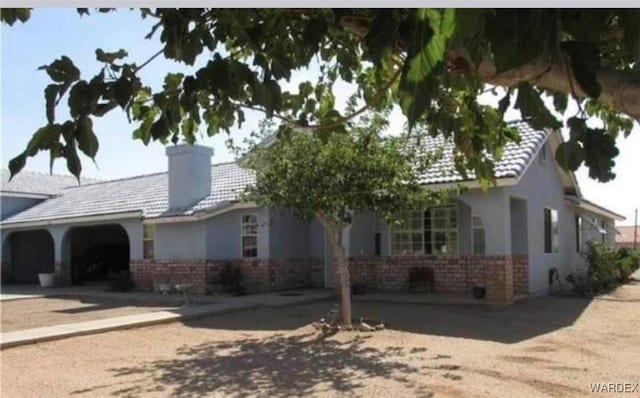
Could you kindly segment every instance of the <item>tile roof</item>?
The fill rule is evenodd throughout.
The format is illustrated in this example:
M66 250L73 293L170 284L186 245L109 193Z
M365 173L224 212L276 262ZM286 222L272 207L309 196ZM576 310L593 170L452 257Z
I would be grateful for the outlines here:
M254 173L249 170L242 168L236 163L225 163L212 166L212 186L210 195L189 207L181 209L168 209L168 176L167 172L108 181L96 183L65 189L63 195L48 200L4 220L3 224L9 224L39 221L140 211L143 217L148 218L167 216L190 215L197 211L235 201L242 190L254 181Z
M535 154L549 136L549 132L533 130L526 122L514 122L510 124L516 126L520 132L521 140L518 144L512 142L505 145L504 154L501 160L495 162L494 171L496 178L519 177L530 162ZM432 152L442 149L442 154L422 177L421 181L426 184L449 183L462 182L466 180L456 171L453 155L454 143L452 139L445 140L441 134L436 137L429 137L421 143ZM475 180L475 173L469 170L467 181Z
M1 185L0 191L4 193L51 196L59 194L67 187L76 186L78 185L77 179L73 176L69 175L62 175L39 173L37 172L23 171L18 174L10 181L10 171L2 168L1 173ZM83 184L98 182L99 180L87 178L80 178Z
M16 223L31 222L77 217L101 215L138 211L146 218L187 215L209 208L221 206L237 200L240 192L255 181L255 173L235 163L225 163L212 166L212 185L210 195L186 208L168 209L168 173L161 173L95 183L63 189L63 195L48 200L4 220L3 225ZM524 123L518 123L517 126L521 132L521 144L506 144L503 158L495 164L496 178L518 177L524 170L538 149L546 140L548 133L533 130ZM426 184L463 181L463 177L455 171L452 154L453 141L440 138L428 138L425 147L429 150L444 149L444 154L423 177L422 181ZM473 173L469 173L469 180L474 178Z

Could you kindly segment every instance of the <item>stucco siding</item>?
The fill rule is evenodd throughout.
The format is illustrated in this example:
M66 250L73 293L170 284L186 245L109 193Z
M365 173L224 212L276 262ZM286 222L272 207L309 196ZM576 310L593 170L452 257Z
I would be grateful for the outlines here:
M207 229L207 224L203 222L188 222L186 223L179 223L157 224L155 228L154 255L155 259L162 260L189 259L204 259L206 255Z
M256 214L258 217L258 258L269 258L269 238L270 234L269 219L270 210L265 208L258 209L236 210L230 212L224 213L206 220L206 257L200 258L213 259L238 259L242 258L241 233L242 215L247 214Z
M3 220L8 217L33 206L42 201L42 199L27 198L17 197L9 197L2 195L0 199L1 219Z
M552 159L541 162L539 153L516 186L508 188L508 192L513 197L526 200L527 218L527 236L529 260L529 294L546 294L549 290L549 269L558 268L560 280L564 281L568 274L579 265L575 247L575 212L566 204L564 188L561 183L557 167ZM559 232L558 241L559 253L545 253L544 240L544 208L554 209L558 212Z
M354 215L350 231L349 242L349 248L348 252L351 257L368 256L373 256L375 253L375 240L374 235L376 219L375 215L372 213L367 213L363 214Z
M284 209L271 209L269 220L270 238L269 247L270 259L308 258L310 251L310 223L302 220L294 215L291 211Z

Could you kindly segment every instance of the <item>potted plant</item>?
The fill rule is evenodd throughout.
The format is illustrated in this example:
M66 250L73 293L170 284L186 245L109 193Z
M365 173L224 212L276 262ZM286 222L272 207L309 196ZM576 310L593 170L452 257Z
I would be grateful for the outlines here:
M41 287L50 287L54 286L55 282L55 276L56 276L55 272L43 272L38 274L39 281Z

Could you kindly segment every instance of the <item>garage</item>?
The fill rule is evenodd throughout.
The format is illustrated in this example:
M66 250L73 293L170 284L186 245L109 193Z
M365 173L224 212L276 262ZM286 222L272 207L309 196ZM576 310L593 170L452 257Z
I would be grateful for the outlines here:
M84 227L75 227L67 232L68 248L70 252L71 274L71 280L73 284L83 284L89 282L97 282L113 280L116 276L129 271L129 240L126 232L119 224Z
M38 273L55 272L54 251L54 242L52 237L48 231L44 230L34 230L14 232L8 237L10 250L10 268L9 281L15 283L38 283Z

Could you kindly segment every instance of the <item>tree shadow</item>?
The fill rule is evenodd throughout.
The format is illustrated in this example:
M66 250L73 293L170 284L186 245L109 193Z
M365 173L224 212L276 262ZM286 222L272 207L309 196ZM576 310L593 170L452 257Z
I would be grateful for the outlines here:
M402 347L391 347L379 349L364 346L369 336L356 335L347 342L342 342L332 339L317 339L313 333L290 336L280 334L265 338L252 338L208 343L180 348L171 359L153 361L139 366L111 369L117 383L119 377L136 380L130 385L125 381L113 395L127 397L162 392L177 396L201 396L206 394L231 395L255 395L273 397L298 396L314 393L335 392L346 394L362 386L372 377L381 377L403 383L424 395L432 395L422 387L415 386L403 376L420 370L399 361L405 355L412 355L411 351Z
M355 303L354 308L355 312L386 321L388 328L405 332L490 341L506 344L513 344L573 325L592 301L585 299L558 297L542 297L523 300L509 306L499 307L413 304Z

